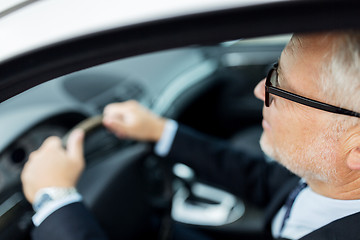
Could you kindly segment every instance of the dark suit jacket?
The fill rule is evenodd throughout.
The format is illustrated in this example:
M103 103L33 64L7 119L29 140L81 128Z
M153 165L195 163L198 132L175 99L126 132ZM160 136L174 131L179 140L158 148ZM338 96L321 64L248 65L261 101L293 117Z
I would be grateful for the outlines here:
M289 193L298 183L299 178L277 163L275 162L267 162L240 150L231 148L226 142L223 142L198 133L184 126L180 126L175 138L172 148L168 156L172 161L186 164L194 169L200 179L220 186L230 192L259 206L266 207L267 211L264 221L264 230L265 238L272 239L270 228L272 219L283 204ZM56 240L73 240L91 239L102 240L106 238L91 215L80 202L66 206L58 210L47 218L39 227L34 229L33 236L35 240L51 239ZM303 240L315 239L320 240L339 239L360 239L360 228L356 226L360 223L360 212L336 221L325 226L302 238Z

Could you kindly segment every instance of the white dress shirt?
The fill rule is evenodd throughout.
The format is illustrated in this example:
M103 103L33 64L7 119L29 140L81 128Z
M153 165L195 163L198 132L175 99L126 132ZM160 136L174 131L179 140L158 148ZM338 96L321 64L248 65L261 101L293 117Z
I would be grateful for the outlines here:
M279 210L272 223L272 233L275 238L280 237L290 239L298 239L308 234L313 231L322 227L336 220L360 211L360 200L341 200L329 198L316 193L309 187L307 187L299 193L292 206L289 218L288 218L282 231L280 231L286 210L284 206Z

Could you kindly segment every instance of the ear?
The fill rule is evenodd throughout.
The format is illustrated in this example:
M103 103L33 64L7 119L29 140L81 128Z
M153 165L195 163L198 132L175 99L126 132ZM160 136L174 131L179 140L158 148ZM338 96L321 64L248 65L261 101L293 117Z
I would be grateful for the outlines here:
M356 124L356 125L346 131L346 133L342 135L342 140L340 140L341 144L341 148L345 151L346 164L348 168L354 171L359 171L360 169L360 124Z
M346 162L348 167L352 170L360 170L360 147L355 147L351 149L351 150L347 156L347 160Z

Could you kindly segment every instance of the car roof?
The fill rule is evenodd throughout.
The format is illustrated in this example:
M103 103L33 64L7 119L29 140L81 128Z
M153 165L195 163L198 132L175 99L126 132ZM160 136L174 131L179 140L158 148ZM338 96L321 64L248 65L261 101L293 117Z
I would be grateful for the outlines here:
M273 0L267 1L259 0L255 1L233 0L183 0L179 1L157 0L135 0L127 1L109 0L105 1L95 0L66 0L22 1L18 0L14 1L3 0L0 4L0 31L2 36L0 39L0 62L25 52L40 48L47 45L85 35L101 31L152 21L176 17L186 15L226 9L269 2L274 2Z

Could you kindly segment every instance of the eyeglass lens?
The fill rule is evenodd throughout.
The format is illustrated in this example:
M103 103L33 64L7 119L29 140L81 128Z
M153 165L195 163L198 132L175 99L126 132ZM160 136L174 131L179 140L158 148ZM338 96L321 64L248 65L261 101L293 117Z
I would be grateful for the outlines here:
M278 74L277 76L276 66L269 71L266 81L266 86L277 86L277 80ZM273 97L269 92L265 86L265 104L268 108L270 106L273 100Z

